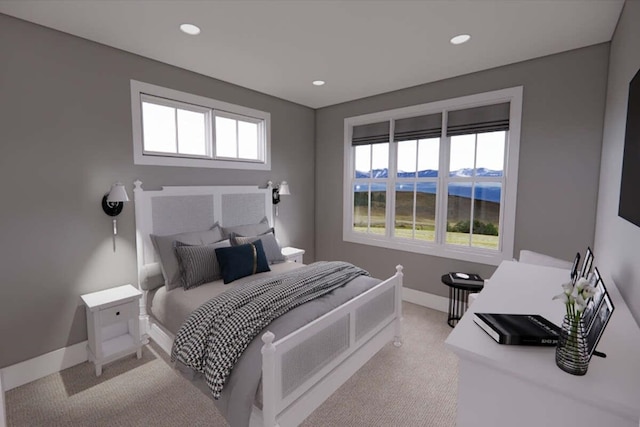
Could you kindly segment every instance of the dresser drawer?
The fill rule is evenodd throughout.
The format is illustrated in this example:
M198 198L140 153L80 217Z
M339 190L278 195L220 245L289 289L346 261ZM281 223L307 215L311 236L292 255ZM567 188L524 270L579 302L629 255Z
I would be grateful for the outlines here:
M113 324L131 319L135 316L138 302L136 301L132 301L128 303L123 304L100 310L100 325L104 327Z

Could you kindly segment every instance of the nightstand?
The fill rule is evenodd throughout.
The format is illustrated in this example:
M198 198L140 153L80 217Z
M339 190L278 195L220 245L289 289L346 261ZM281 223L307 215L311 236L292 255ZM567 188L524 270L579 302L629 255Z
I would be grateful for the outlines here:
M287 262L303 263L303 257L305 250L292 247L283 247L281 252Z
M139 329L139 301L143 293L131 285L125 285L80 296L86 306L88 338L88 352L89 358L95 365L96 377L101 375L103 365L129 354L136 353L138 359L141 358L141 343Z

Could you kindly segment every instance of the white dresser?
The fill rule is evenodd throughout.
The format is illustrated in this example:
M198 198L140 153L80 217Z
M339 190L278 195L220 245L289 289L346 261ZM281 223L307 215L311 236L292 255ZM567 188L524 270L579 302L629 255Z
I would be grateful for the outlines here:
M141 343L139 329L139 301L143 293L131 285L125 285L80 296L86 306L89 360L94 362L96 375L101 376L103 365L129 354L136 353L137 357L141 359Z
M555 363L555 347L500 346L473 322L473 312L540 314L560 326L565 312L564 304L551 299L562 291L560 285L569 279L568 270L504 261L490 279L491 284L483 290L446 340L446 345L459 356L458 427L499 426L538 427L542 426L619 427L638 427L640 422L640 330L614 284L609 278L602 277L616 309L596 349L607 354L606 358L592 357L586 376L574 376L559 369Z

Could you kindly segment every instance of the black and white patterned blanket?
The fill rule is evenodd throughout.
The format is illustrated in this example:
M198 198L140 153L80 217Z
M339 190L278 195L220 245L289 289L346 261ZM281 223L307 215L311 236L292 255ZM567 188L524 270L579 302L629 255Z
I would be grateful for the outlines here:
M323 295L347 283L358 276L369 275L365 270L345 262L330 262L322 261L273 277L253 281L231 289L205 303L193 312L179 330L173 344L171 358L173 362L179 361L185 365L203 374L214 398L218 399L228 376L245 349L249 344L270 322L293 308Z

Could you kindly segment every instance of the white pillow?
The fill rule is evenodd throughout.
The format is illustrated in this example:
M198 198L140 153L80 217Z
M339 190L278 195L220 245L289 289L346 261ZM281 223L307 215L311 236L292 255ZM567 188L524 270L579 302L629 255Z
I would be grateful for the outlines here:
M241 236L257 236L268 232L271 228L269 225L267 217L264 217L259 223L253 224L248 224L240 225L229 227L222 227L223 238L227 239L231 237L232 234L237 234Z
M571 269L573 264L571 261L567 261L539 253L527 250L520 250L519 262L530 264L553 267L567 269Z

